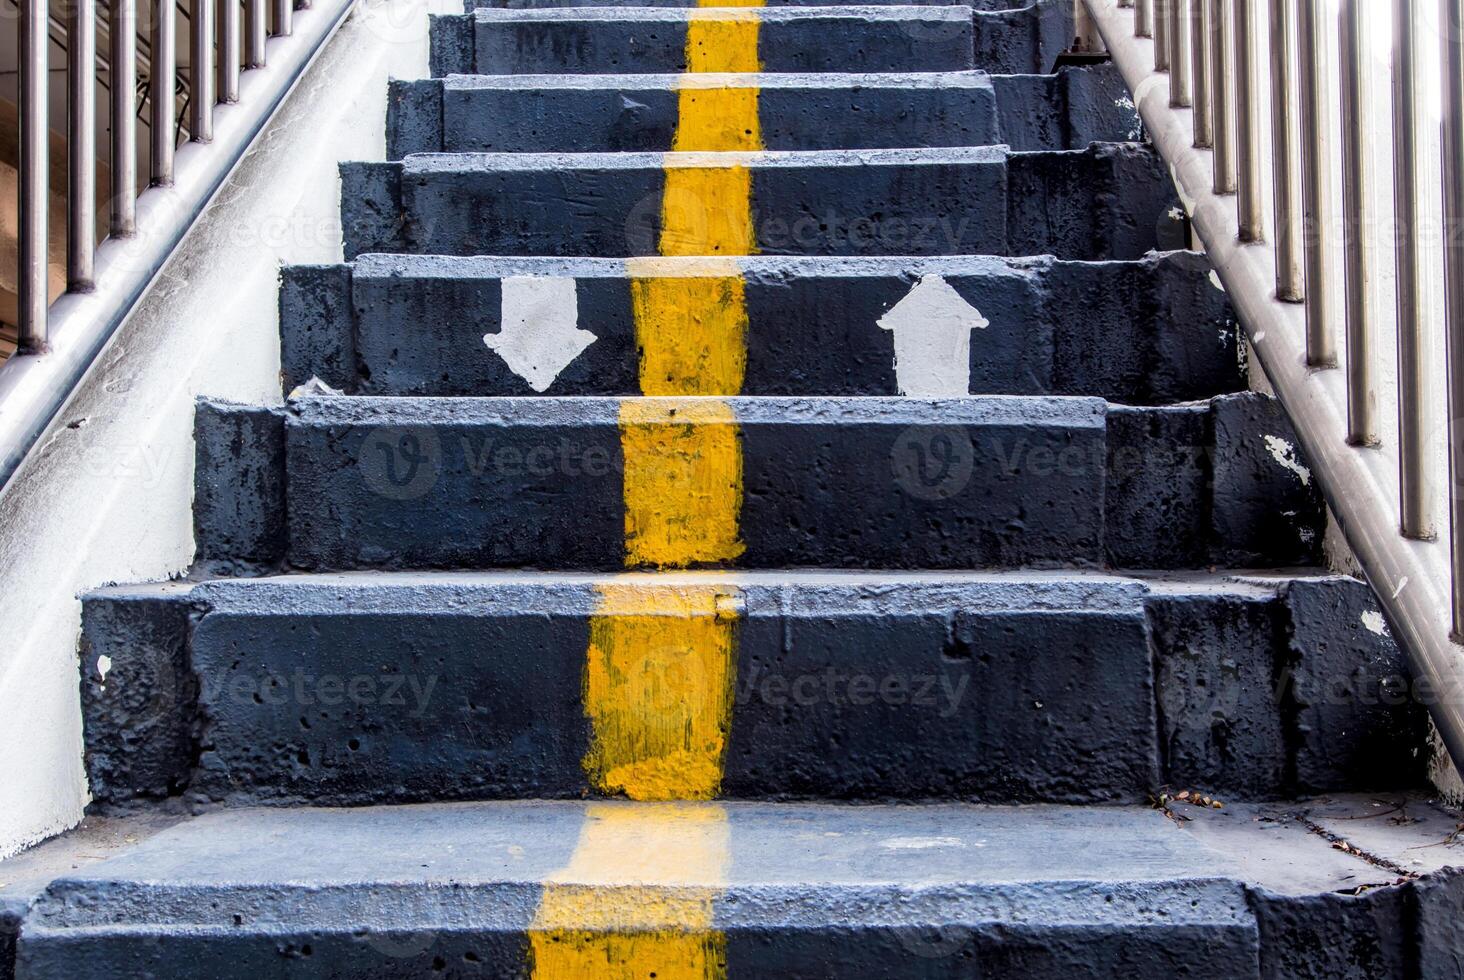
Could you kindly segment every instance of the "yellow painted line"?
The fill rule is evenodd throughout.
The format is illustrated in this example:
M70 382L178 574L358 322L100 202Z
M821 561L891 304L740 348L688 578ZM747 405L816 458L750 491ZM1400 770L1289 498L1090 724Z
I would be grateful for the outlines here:
M731 396L741 392L745 370L747 317L743 277L730 258L754 252L750 174L746 167L677 166L674 155L668 159L662 211L661 255L729 258L721 274L690 278L635 277L631 283L639 354L641 391L646 396ZM731 407L720 401L665 405L628 400L620 411L628 567L678 568L731 561L742 553L738 529L742 495L740 438ZM761 149L756 87L683 89L680 94L680 117L674 146L677 152ZM687 63L696 72L758 71L758 21L734 9L692 16L687 39Z
M648 325L641 333L639 375L643 394L650 396L688 396L721 395L741 390L745 373L747 317L744 280L733 267L731 275L703 275L687 277L652 277L632 279L631 286L635 323ZM645 342L653 332L655 342Z
M730 861L729 829L725 810L714 804L658 804L631 806L609 803L588 806L579 842L569 864L547 882L530 931L533 976L550 980L720 980L726 976L725 936L713 928L714 900L726 878Z
M596 616L592 617L583 701L591 724L591 747L583 763L595 789L641 801L712 800L720 790L729 733L735 674L736 632L740 603L736 588L719 583L619 582L600 587Z
M586 661L583 700L592 735L583 766L595 791L640 801L638 807L592 805L573 860L545 889L531 932L533 974L540 978L609 978L615 980L720 980L726 976L725 938L714 929L712 904L731 858L725 813L714 805L662 802L711 800L720 793L731 722L740 598L726 583L631 576L599 587ZM651 257L630 264L642 397L623 400L618 417L624 462L626 565L631 568L672 569L729 563L741 555L742 442L732 407L723 398L740 394L745 374L747 320L744 281L734 257L755 251L749 170L744 166L677 166L675 153L761 150L756 87L684 87L662 205L661 256L701 256L696 276L658 277ZM686 60L693 73L759 72L757 20L738 10L694 13L688 29Z
M742 442L731 405L719 400L634 399L623 402L618 413L623 456L623 497L625 509L626 563L633 567L672 568L729 563L744 552L739 525L742 502Z

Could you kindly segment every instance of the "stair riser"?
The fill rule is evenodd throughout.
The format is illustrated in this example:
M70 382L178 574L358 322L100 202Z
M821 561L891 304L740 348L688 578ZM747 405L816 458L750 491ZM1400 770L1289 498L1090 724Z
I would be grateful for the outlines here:
M757 78L761 145L772 150L907 148L1007 144L1018 150L1083 149L1090 143L1129 140L1139 127L1134 109L1126 107L1121 79L1111 70L1066 69L1059 76L952 76L939 87L900 80L900 76L851 76L838 84L772 83L778 75ZM520 80L473 78L392 82L388 116L388 160L422 152L575 152L672 150L679 114L677 82L610 76L593 88Z
M816 28L811 46L801 51L790 45L782 53L796 64L828 64L830 68L775 68L767 62L767 49L760 45L766 71L873 71L882 70L869 53L908 55L915 72L974 68L997 74L1049 73L1074 38L1073 7L1064 0L1042 0L1033 4L982 3L957 25L942 12L926 12L927 22L905 20L903 25L843 19L845 35L894 34L899 46L887 38L844 54L842 59L830 58L826 52L841 50L841 40L835 37L832 48ZM554 73L581 69L603 73L618 71L677 71L685 56L675 42L660 37L655 68L603 67L603 59L610 57L624 63L630 52L625 48L607 47L608 34L601 33L595 51L600 60L586 63L583 51L564 57L535 48L527 52L514 47L516 29L491 28L486 50L504 54L508 64L540 65L535 71ZM475 33L475 15L433 17L431 66L433 75L500 73L505 63L487 66L477 58L485 48L480 27ZM552 3L512 4L514 8L629 6L633 4ZM679 8L700 6L691 0L657 0L632 6ZM768 8L828 6L808 0L774 1ZM922 0L913 6L940 7L944 5ZM560 29L561 36L579 32L567 26ZM873 6L905 6L885 0ZM536 38L532 27L522 33Z
M670 151L673 147L679 115L679 93L667 85L652 89L623 87L592 90L541 90L533 91L456 87L451 82L443 93L441 145L414 150L457 152L529 152ZM761 144L769 150L792 150L985 145L1000 143L994 92L989 85L942 88L759 89L757 97ZM680 146L684 149L720 149L714 146Z
M777 586L723 578L697 580L739 611L721 624L730 640L725 687L710 691L705 674L683 669L693 652L678 645L681 620L668 620L666 648L656 651L655 717L701 702L727 704L716 794L732 799L951 800L1048 803L1142 802L1161 785L1258 798L1347 787L1410 785L1422 764L1409 750L1424 734L1421 708L1386 694L1407 669L1395 645L1363 626L1376 605L1361 584L1337 579L1294 583L1278 594L1220 588L1145 597L1130 583L908 585L896 592L800 583ZM205 585L167 599L121 593L86 600L82 685L90 788L97 802L112 805L184 792L200 800L345 805L462 799L604 796L615 792L588 762L605 701L586 684L597 622L613 615L614 582L558 586L442 585L425 580L392 585ZM648 603L670 602L648 578L637 584Z
M909 293L922 274L938 274L991 322L972 336L969 393L1090 395L1139 404L1196 400L1245 388L1233 313L1201 258L1185 253L1133 264L1014 263L984 260L874 261L846 265L745 260L746 366L741 391L749 395L896 395L899 391L893 334L877 322ZM364 260L352 267L294 267L285 269L281 311L286 391L315 377L350 393L377 395L483 396L535 394L532 385L485 345L484 336L501 330L504 277L574 277L579 324L599 338L568 364L545 391L553 395L629 395L642 393L631 279L623 263L511 261L454 262L408 257Z
M793 18L773 18L774 11L753 11L763 21L757 35L756 57L766 72L913 71L954 71L974 68L972 20L951 15L948 8L933 8L927 13L912 14L892 8L891 14L794 13ZM587 19L579 11L563 11L564 17L553 20L479 19L474 28L474 69L477 74L632 73L683 73L687 71L688 13L669 9L649 20Z
M1211 976L1233 978L1256 976L1257 943L1254 924L1086 926L1020 926L991 922L973 926L881 927L767 928L718 934L726 965L706 976L737 978L785 976L825 980L862 976L904 980L932 980L953 975L1061 980L1084 975L1123 976L1141 980L1164 980L1183 975L1187 964L1204 963ZM414 976L520 978L531 974L531 940L527 932L455 927L420 931L393 930L383 924L361 934L292 930L263 934L219 932L199 936L184 928L132 935L44 936L29 946L22 964L25 978L200 976L254 980L264 977Z
M1155 155L1139 147L1100 145L1086 152L1007 154L1000 151L948 151L950 162L939 162L916 151L871 151L875 156L830 152L776 163L728 154L727 167L747 163L751 190L746 200L728 199L706 205L708 220L748 226L752 241L737 250L773 255L1050 255L1075 259L1133 259L1153 249L1184 246L1170 179ZM677 161L652 154L632 166L600 164L593 157L429 155L409 157L404 163L343 164L343 222L348 260L368 251L456 255L628 256L664 253L661 237L667 168Z
M658 563L627 543L628 522L653 529L672 516L647 515L645 489L684 471L713 489L705 510L689 516L689 541L708 543L690 562L744 567L961 568L1115 564L1131 568L1196 567L1214 563L1252 567L1309 565L1320 554L1320 495L1267 446L1295 445L1273 402L1237 395L1204 407L1117 410L1104 422L1103 403L1090 400L982 402L996 413L960 403L870 400L834 416L745 399L732 400L736 431L711 425L675 428L699 447L689 470L669 469L635 449L628 464L615 401L552 399L465 400L443 403L428 417L412 401L337 399L306 403L288 418L265 411L200 409L196 534L201 562L279 562L306 569L521 567L612 570ZM682 492L667 492L667 515L679 511ZM741 554L720 549L731 538Z
M1055 424L1010 422L952 427L933 414L898 421L741 421L727 439L740 441L742 491L738 524L743 567L1010 567L1053 562L1096 564L1102 561L1103 430L1100 403ZM561 423L450 423L398 431L385 417L362 424L288 425L285 430L291 565L317 569L371 566L424 567L525 567L613 569L635 563L625 547L627 510L624 487L663 469L628 455L612 410L601 422L566 415ZM374 469L414 435L434 460L408 478L406 470ZM913 468L963 437L967 447L949 448L951 466L932 462L923 477ZM710 480L722 480L719 455L693 465ZM724 564L720 555L695 564ZM716 523L729 517L715 504Z

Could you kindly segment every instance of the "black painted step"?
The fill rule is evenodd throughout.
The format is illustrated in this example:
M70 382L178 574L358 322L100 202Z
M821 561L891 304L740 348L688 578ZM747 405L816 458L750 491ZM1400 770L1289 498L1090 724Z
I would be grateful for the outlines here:
M966 53L971 62L962 65L1000 74L1049 73L1074 39L1073 6L1068 0L981 0L961 5L965 11L955 21L931 12L950 6L945 0L917 0L913 3L883 0L868 4L819 2L815 0L770 0L769 8L800 9L806 15L818 11L835 15L848 30L860 33L870 30L904 34L912 39L950 43L954 37L967 36ZM440 16L432 18L431 55L433 76L482 73L499 69L478 67L475 50L477 4L466 0L467 16ZM648 0L644 3L621 0L511 0L492 4L497 10L483 11L494 17L513 11L552 12L552 8L602 8L595 16L613 17L622 12L604 8L629 7L680 8L700 6L700 0ZM863 59L818 70L861 71L881 70ZM578 60L551 60L551 71L565 71ZM680 51L663 44L663 64L673 62ZM494 41L501 42L504 32L523 33L525 28L507 28L499 24ZM934 70L946 67L928 59L914 70ZM559 15L573 19L579 10L560 10ZM897 10L902 7L926 7L921 21L922 11ZM557 29L566 34L576 29L565 24ZM865 10L877 17L873 22L864 16ZM822 39L812 45L816 51Z
M932 276L947 284L989 323L970 337L970 393L1091 395L1131 404L1182 402L1243 390L1246 384L1234 314L1202 255L1184 252L1151 257L1137 262L1090 263L982 258L746 258L738 260L747 317L744 395L893 395L899 393L894 332L878 322ZM315 376L351 394L435 396L642 394L633 289L648 278L693 277L706 270L701 260L508 259L365 255L349 266L287 267L283 277L281 316L286 392ZM544 280L574 280L568 289L578 327L595 338L576 354L569 350L539 375L489 349L484 336L502 332L505 310L519 329L552 332L552 310L538 310L524 320L517 291L505 302L503 282L532 293Z
M1183 247L1183 227L1169 175L1152 149L1130 144L1096 144L1083 151L1012 153L1001 147L842 151L768 151L752 153L418 154L399 162L342 164L345 258L368 252L404 252L421 254L619 257L664 254L706 254L721 246L697 240L661 241L668 168L713 172L747 168L750 195L700 201L690 188L676 198L678 213L741 229L748 240L729 243L729 252L777 255L1052 255L1074 259L1130 259L1154 249Z
M994 802L1142 802L1164 784L1254 799L1305 792L1409 787L1422 781L1423 712L1407 698L1402 657L1384 630L1371 593L1358 581L1326 576L1193 575L1145 579L1077 574L865 574L781 571L768 573L568 577L519 573L315 575L107 589L86 598L83 666L88 770L93 798L111 806L183 794L196 801L355 804L456 799L615 795L623 786L588 763L600 711L654 697L657 715L699 717L700 706L725 704L725 747L708 755L720 767L716 790L728 798L886 800L955 799ZM594 624L650 609L665 618L663 646L645 652L664 692L633 687L591 697L585 680ZM706 629L726 631L729 665L722 674L704 667Z
M905 148L1007 144L1018 150L1083 149L1091 142L1132 140L1138 133L1139 121L1116 70L1104 68L1067 68L1054 75L988 75L979 72L887 74L777 75L454 76L450 78L391 82L388 106L388 160L425 152L538 152L671 151L682 91L699 87L757 89L761 145L774 150Z
M678 561L752 568L833 567L879 569L1062 567L1195 568L1210 565L1273 567L1318 563L1323 515L1321 499L1294 447L1294 436L1274 400L1246 393L1172 408L1122 408L1089 398L974 398L938 401L914 399L305 398L282 410L200 406L195 513L199 560L212 567L284 564L305 570L521 567L609 571ZM662 546L685 518L701 528L671 560Z

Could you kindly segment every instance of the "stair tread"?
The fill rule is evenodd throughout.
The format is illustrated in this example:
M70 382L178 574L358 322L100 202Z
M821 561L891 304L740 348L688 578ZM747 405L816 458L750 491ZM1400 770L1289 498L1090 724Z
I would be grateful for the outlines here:
M939 147L908 149L716 151L638 151L516 153L508 152L465 152L409 154L401 163L406 174L488 170L558 170L569 169L628 170L644 168L662 170L671 162L678 168L721 168L740 166L755 168L903 166L983 164L998 163L1018 153L1080 156L1090 150L1067 150L1013 151L1003 145L974 147Z
M1043 569L946 571L868 571L852 569L702 570L613 573L522 569L434 570L352 570L321 572L291 572L250 577L220 577L105 586L86 593L86 599L186 596L225 597L231 593L270 592L287 588L320 593L323 602L356 603L365 594L431 589L555 591L604 584L655 584L670 587L724 583L772 597L776 592L803 591L823 593L835 599L948 602L957 598L967 609L972 599L988 608L1057 608L1124 603L1149 595L1274 595L1278 587L1294 581L1352 581L1351 577L1318 567L1194 570L1129 570Z
M747 276L775 278L790 275L849 278L874 276L967 275L1011 275L1051 266L1073 266L1083 268L1130 268L1169 261L1181 263L1201 253L1185 251L1158 251L1139 258L1109 259L1060 259L1052 256L930 255L753 255L718 257L672 256L616 257L567 256L459 255L364 252L350 262L354 275L365 277L499 278L505 276L569 276L577 278L661 277L725 275L730 266Z
M1438 872L1449 860L1417 845L1446 838L1457 818L1419 798L1399 797L1415 824L1367 821L1371 859L1335 848L1309 824L1327 829L1381 814L1394 802L1348 795L1327 801L1261 805L1227 804L1220 811L1176 804L1181 823L1150 807L776 804L657 804L526 801L347 808L245 808L209 813L161 830L101 861L63 872L34 907L26 931L77 928L121 929L182 924L239 928L234 913L246 912L249 927L282 930L424 926L524 929L545 885L585 885L608 893L627 887L645 895L706 890L719 928L1000 921L1177 924L1246 918L1240 887L1294 896L1392 884L1405 864L1410 873ZM378 918L343 897L368 890L390 910Z
M953 70L948 71L896 72L711 72L682 74L658 73L591 74L449 74L442 80L445 88L460 90L507 90L538 89L597 90L624 88L640 88L673 90L754 87L759 89L884 88L917 89L989 88L995 76L983 70Z
M777 423L831 425L863 424L906 425L918 422L937 422L942 425L1044 425L1067 428L1103 428L1107 403L1099 397L1053 395L974 395L946 399L884 396L687 396L675 397L559 396L439 396L306 396L290 403L300 424L356 424L401 419L417 424L552 423L574 426L619 425L621 406L628 402L665 407L671 423L679 405L693 413L701 406L729 406L738 424Z
M885 22L914 21L947 21L957 24L967 24L973 12L967 5L849 5L824 6L714 7L688 8L664 7L618 7L522 8L514 9L478 8L473 15L479 23L536 23L581 22L620 24L636 22L684 23L694 19L698 21L731 20L754 20L772 24L798 20L857 19Z

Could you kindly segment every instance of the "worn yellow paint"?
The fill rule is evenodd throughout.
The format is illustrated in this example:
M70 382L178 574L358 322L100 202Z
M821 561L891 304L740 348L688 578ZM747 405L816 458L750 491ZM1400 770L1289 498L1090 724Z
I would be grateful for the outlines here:
M672 149L679 152L712 151L751 151L763 149L758 108L759 89L752 87L687 87L678 89L679 122Z
M715 399L640 399L623 401L618 415L624 464L623 495L625 510L626 564L632 567L677 568L728 562L743 554L739 525L742 497L742 456L740 436L732 406Z
M639 331L641 391L650 396L724 395L741 391L746 363L746 332L748 324L743 279L739 276L714 277L657 277L632 280L633 307Z
M745 166L718 167L702 166L667 167L663 194L660 250L662 255L711 256L752 254L755 250L756 237L749 205L751 190L751 174Z
M530 933L534 977L546 980L720 980L726 976L725 937L713 928L713 901L726 879L731 853L726 811L714 804L678 803L631 806L609 803L588 806L580 838L568 865L547 882Z
M730 561L742 553L738 527L741 505L741 448L732 408L723 402L669 404L629 401L621 409L627 566L676 568ZM723 274L692 278L651 276L632 280L633 303L640 362L641 392L647 396L732 396L741 392L745 372L747 313L741 270L729 264ZM749 171L743 166L678 165L674 154L668 160L662 212L661 255L727 257L751 254L755 248ZM761 147L756 88L723 89L699 87L683 89L675 148L711 151L755 149ZM696 72L757 70L757 21L742 11L716 11L693 15L687 42L687 64Z
M695 73L721 72L732 73L754 73L762 69L758 49L760 18L756 12L748 10L726 9L694 11L690 14L685 52L688 72Z
M632 980L722 980L726 974L725 938L713 928L712 902L724 875L729 852L725 812L714 806L659 801L711 800L720 792L732 710L739 603L735 589L715 581L632 576L599 587L586 662L583 697L592 736L584 767L595 790L639 801L635 809L611 804L590 806L578 848L568 867L547 886L530 935L535 977ZM662 211L661 256L702 256L695 275L665 275L631 262L633 307L640 355L641 398L627 399L619 409L627 566L666 570L730 562L741 555L742 458L740 436L732 406L718 397L740 395L746 366L747 315L743 279L731 257L755 252L750 173L744 165L707 166L678 153L761 150L757 88L690 86L681 89L679 128L668 160ZM686 57L690 72L757 72L758 21L743 11L698 11L689 24ZM714 0L720 6L761 6L761 0Z
M591 725L591 748L583 762L592 784L600 791L643 801L713 799L720 788L730 720L735 669L736 589L716 583L659 582L617 583L601 586L597 612L591 621L583 703Z

